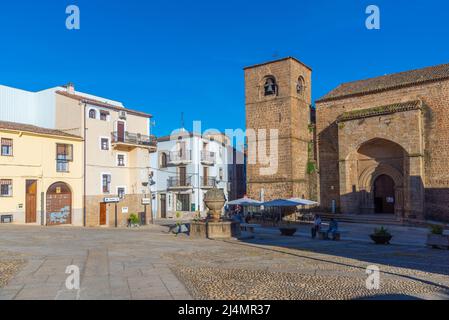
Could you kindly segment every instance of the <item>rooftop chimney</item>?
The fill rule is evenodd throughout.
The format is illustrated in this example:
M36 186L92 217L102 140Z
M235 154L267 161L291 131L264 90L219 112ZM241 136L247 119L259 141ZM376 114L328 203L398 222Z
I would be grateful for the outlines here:
M66 87L67 93L71 94L75 94L75 87L73 83L71 82L70 82L64 87Z

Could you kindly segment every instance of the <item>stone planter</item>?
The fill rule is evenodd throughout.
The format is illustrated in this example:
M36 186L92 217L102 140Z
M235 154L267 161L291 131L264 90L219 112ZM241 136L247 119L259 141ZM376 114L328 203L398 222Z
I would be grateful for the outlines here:
M290 237L294 235L296 233L297 229L298 228L286 227L282 227L278 229L280 230L282 236L290 236Z
M374 234L370 235L370 237L374 242L375 244L382 245L386 245L390 244L390 242L393 236L391 235L377 235Z
M427 246L429 246L433 248L442 248L449 249L449 236L445 235L432 234L428 234L427 239L427 243L426 241Z

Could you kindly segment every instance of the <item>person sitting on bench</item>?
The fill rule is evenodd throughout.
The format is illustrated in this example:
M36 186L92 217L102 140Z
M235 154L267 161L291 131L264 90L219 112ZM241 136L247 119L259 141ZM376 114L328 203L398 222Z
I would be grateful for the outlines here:
M336 240L337 238L336 236L338 232L338 223L336 219L332 218L330 221L329 228L327 231L327 235L332 234L332 240Z

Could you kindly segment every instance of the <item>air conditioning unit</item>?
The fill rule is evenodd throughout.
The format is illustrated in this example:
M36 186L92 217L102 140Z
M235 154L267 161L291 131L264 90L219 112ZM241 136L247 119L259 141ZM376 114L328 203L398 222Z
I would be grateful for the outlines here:
M120 111L119 114L119 118L122 119L126 120L127 114L125 111Z

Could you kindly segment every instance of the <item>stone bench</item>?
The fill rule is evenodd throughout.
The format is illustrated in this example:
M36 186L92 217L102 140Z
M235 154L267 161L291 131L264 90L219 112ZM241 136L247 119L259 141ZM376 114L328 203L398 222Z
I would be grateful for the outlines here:
M322 229L318 231L318 236L320 240L330 240L329 234L330 234L327 229ZM344 230L339 230L333 234L335 234L335 236L334 240L336 241L340 241L341 239L341 235L344 234L348 233L348 231Z

